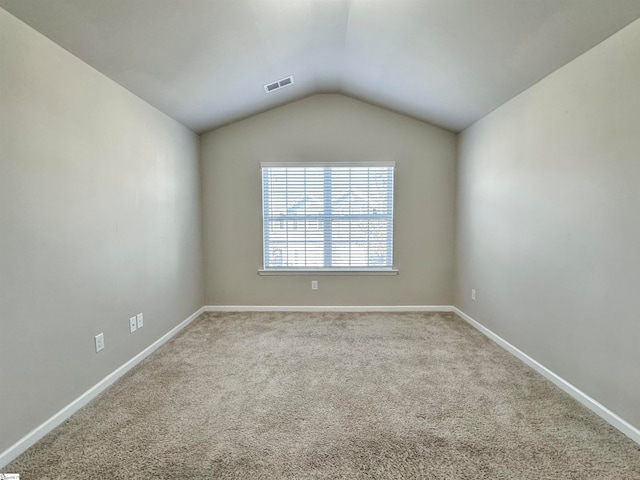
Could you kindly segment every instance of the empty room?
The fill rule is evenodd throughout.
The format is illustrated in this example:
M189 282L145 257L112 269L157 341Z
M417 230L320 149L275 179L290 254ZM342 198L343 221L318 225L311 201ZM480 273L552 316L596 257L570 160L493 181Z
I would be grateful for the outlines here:
M640 479L640 0L0 0L0 478L15 479Z

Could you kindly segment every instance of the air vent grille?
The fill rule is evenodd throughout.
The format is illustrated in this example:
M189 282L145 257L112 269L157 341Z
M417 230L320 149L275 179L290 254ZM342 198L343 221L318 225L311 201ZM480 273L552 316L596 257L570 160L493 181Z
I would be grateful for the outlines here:
M280 88L293 84L294 82L293 76L289 76L275 82L264 85L264 90L268 93L272 92Z

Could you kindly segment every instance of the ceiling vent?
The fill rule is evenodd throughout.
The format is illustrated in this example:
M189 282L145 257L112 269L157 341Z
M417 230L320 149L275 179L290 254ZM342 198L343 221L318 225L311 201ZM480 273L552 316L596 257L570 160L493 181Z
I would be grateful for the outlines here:
M264 85L264 88L267 93L269 93L286 86L292 85L294 82L293 76L288 76L278 81Z

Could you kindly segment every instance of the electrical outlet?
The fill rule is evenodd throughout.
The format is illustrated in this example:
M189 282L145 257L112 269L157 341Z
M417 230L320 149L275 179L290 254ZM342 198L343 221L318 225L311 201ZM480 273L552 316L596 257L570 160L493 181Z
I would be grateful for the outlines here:
M314 280L312 280L311 283L311 289L313 290L317 290L318 288L318 281Z
M130 325L130 333L132 333L136 331L137 327L137 318L138 317L134 316L129 319Z
M138 313L136 317L137 321L137 328L139 329L143 327L143 313Z
M471 289L471 299L475 301L476 299L476 291L475 289Z
M105 334L101 333L95 336L95 345L96 353L104 349L105 345L104 339L104 335Z

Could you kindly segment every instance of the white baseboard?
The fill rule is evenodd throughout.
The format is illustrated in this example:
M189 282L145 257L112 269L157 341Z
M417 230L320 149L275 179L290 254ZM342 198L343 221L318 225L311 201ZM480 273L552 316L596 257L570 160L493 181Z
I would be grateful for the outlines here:
M203 312L232 312L273 311L298 312L454 312L468 323L499 345L549 380L631 439L640 445L640 429L635 427L577 388L460 310L456 307L444 305L440 306L419 305L397 306L228 306L211 305L202 307L155 342L114 371L39 426L30 432L13 445L0 454L0 469L6 465L22 453L88 403L123 375L164 344L189 324Z
M267 306L245 305L211 305L203 307L206 312L308 312L452 312L454 307L447 305L416 305L394 306Z
M594 399L571 384L520 350L516 347L457 308L453 306L452 311L493 341L550 381L583 405L588 408L607 422L640 445L640 430L598 402Z
M113 383L169 340L206 310L202 307L160 338L103 379L33 430L0 454L0 469L6 465L71 416Z

